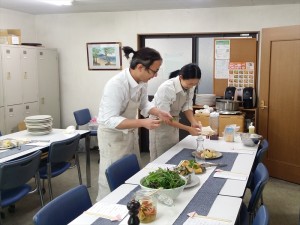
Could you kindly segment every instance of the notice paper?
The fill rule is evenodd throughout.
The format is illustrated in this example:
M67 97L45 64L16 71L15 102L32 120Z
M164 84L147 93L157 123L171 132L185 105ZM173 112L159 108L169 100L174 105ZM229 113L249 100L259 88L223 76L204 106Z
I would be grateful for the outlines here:
M128 210L126 206L124 205L116 204L102 203L98 202L89 209L83 213L85 213L91 215L97 216L99 217L108 219L112 221L120 221L128 214Z

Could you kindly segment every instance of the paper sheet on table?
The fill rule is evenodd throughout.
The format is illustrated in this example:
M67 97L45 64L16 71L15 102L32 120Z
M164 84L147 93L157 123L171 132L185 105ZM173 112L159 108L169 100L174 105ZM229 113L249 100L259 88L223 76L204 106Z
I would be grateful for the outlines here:
M185 221L183 225L227 225L231 223L229 222L223 221L216 219L208 217L202 216L198 217L199 216L195 217L190 217Z
M39 141L35 142L24 144L26 145L39 146L42 147L47 146L50 144L47 142L37 142Z
M234 149L231 151L239 154L248 154L253 155L255 152L255 150L240 149Z
M247 178L247 176L245 174L232 172L228 171L222 171L218 172L215 172L214 177L219 178L231 179L236 180L246 180Z
M120 221L128 214L128 210L126 206L124 205L116 204L112 204L102 203L98 202L92 207L83 213L85 213L90 215L94 215L99 217L108 219L112 221Z

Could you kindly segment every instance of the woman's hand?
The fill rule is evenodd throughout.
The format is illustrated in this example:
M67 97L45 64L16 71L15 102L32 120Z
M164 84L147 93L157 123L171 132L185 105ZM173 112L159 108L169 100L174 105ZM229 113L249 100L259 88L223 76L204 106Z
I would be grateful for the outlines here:
M143 127L144 127L150 130L154 129L160 126L160 124L161 120L157 119L153 119L147 118L148 119L143 119Z
M201 129L199 128L193 127L189 127L188 132L191 134L189 135L195 136L199 136L201 133Z
M172 121L173 118L170 113L162 110L159 110L158 115L157 115L160 119L161 120L167 123L167 122Z

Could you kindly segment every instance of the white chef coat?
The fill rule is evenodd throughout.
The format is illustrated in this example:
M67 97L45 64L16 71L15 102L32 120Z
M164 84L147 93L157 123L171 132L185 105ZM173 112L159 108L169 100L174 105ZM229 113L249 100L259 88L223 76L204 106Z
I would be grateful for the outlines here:
M99 171L99 177L98 181L99 185L97 201L101 200L105 196L110 192L105 173L105 171L112 163L126 155L131 153L135 153L140 163L140 154L138 142L138 134L137 129L116 129L115 127L125 119L133 119L137 118L137 112L138 106L145 116L154 105L148 102L147 91L147 87L145 83L139 84L134 80L127 69L118 74L109 81L105 87L103 96L100 104L98 120L99 124L98 131L98 141L100 158Z
M126 109L130 99L136 101L139 97L140 99L139 109L141 110L141 114L145 117L148 117L148 112L155 106L148 101L147 88L147 83L137 83L133 78L130 73L128 68L127 68L109 80L105 86L99 109L98 119L98 123L108 128L115 128L126 118L121 115ZM123 130L125 132L127 131Z
M188 110L192 110L193 102L194 91L195 87L191 88L188 90L184 90L181 85L179 78L179 76L168 80L161 84L154 96L153 102L158 109L169 112L173 117L179 121L179 113ZM149 131L150 147L150 161L152 161L162 154L167 150L179 142L179 129L162 123L160 127Z

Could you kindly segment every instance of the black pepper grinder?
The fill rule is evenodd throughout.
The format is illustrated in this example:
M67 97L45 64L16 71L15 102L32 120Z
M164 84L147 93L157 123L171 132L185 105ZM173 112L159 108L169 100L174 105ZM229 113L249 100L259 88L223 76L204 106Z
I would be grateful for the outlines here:
M132 201L128 202L127 207L129 211L129 215L130 215L128 222L128 225L138 225L140 224L140 220L139 220L138 216L140 205L140 203L139 202L135 200L130 200Z

